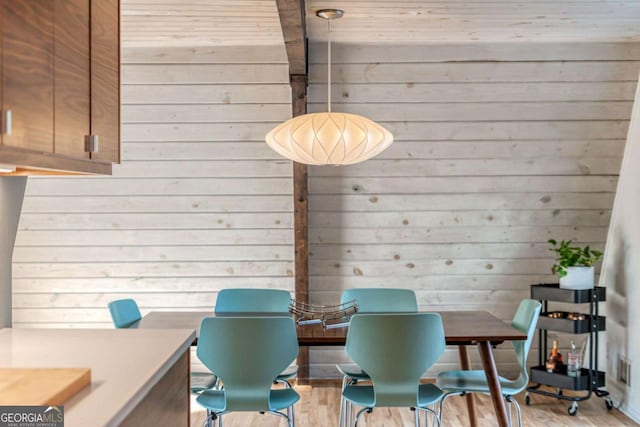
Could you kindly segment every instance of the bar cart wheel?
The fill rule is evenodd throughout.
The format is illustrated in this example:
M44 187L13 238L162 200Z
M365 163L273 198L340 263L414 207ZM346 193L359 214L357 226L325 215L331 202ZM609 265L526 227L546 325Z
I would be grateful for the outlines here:
M604 399L607 410L612 410L614 406L612 399L610 397L606 396Z
M568 409L568 411L569 415L574 416L576 415L578 408L578 403L577 401L573 401L571 405Z
M528 391L525 395L525 403L528 407L531 403L530 393Z

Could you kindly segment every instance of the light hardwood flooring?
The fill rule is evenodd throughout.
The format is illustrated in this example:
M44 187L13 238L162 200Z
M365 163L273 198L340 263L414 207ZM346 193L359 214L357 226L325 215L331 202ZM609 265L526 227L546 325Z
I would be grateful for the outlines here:
M639 426L616 409L607 411L603 400L594 396L589 400L581 402L576 416L569 416L567 412L570 402L534 395L532 395L530 407L524 405L524 393L516 397L521 406L524 426L581 427L585 426L610 427ZM296 405L296 427L314 427L337 426L338 422L340 387L333 384L295 387L302 399ZM413 426L413 413L408 409L380 408L374 410L372 414L364 414L358 426L367 427L390 427ZM286 422L272 415L263 415L256 413L232 413L224 416L224 427L249 427L256 426L277 427L286 426ZM451 397L445 403L443 425L459 427L469 426L464 398ZM496 426L496 421L492 405L487 396L477 395L476 399L480 426ZM201 427L204 421L205 413L196 403L192 402L191 427Z

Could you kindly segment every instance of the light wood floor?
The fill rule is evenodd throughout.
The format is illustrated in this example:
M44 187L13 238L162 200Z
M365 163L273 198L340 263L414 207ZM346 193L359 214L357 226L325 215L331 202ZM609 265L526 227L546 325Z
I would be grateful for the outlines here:
M522 408L524 426L582 427L587 426L608 427L639 426L616 409L607 411L603 400L594 396L589 400L581 402L576 416L569 416L567 410L569 402L533 395L530 406L524 405L524 394L516 397ZM295 388L301 396L301 401L296 404L296 427L314 427L337 426L338 421L340 389L338 385L315 385ZM372 414L362 416L358 426L378 427L413 426L413 414L409 409L382 408L374 410ZM224 416L224 427L286 427L286 422L273 415L261 415L257 413L232 413ZM443 425L459 427L469 426L464 398L451 397L445 403ZM490 400L485 396L477 395L477 403L480 426L496 426L496 421ZM205 417L205 412L201 410L196 403L192 403L191 427L201 427Z

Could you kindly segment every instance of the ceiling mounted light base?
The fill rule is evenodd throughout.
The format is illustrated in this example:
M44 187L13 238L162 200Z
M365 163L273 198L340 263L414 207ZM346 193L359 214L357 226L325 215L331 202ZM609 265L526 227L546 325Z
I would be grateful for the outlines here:
M331 20L341 18L344 14L345 13L341 10L337 9L323 9L316 11L316 16L327 20Z

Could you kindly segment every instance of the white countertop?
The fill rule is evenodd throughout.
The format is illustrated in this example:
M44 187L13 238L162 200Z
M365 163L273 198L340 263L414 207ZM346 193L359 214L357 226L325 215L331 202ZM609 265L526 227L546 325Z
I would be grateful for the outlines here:
M91 368L91 385L65 403L65 427L105 426L116 426L121 422L178 359L189 348L195 337L195 330L175 329L1 329L0 334L0 368L24 367L86 367Z

